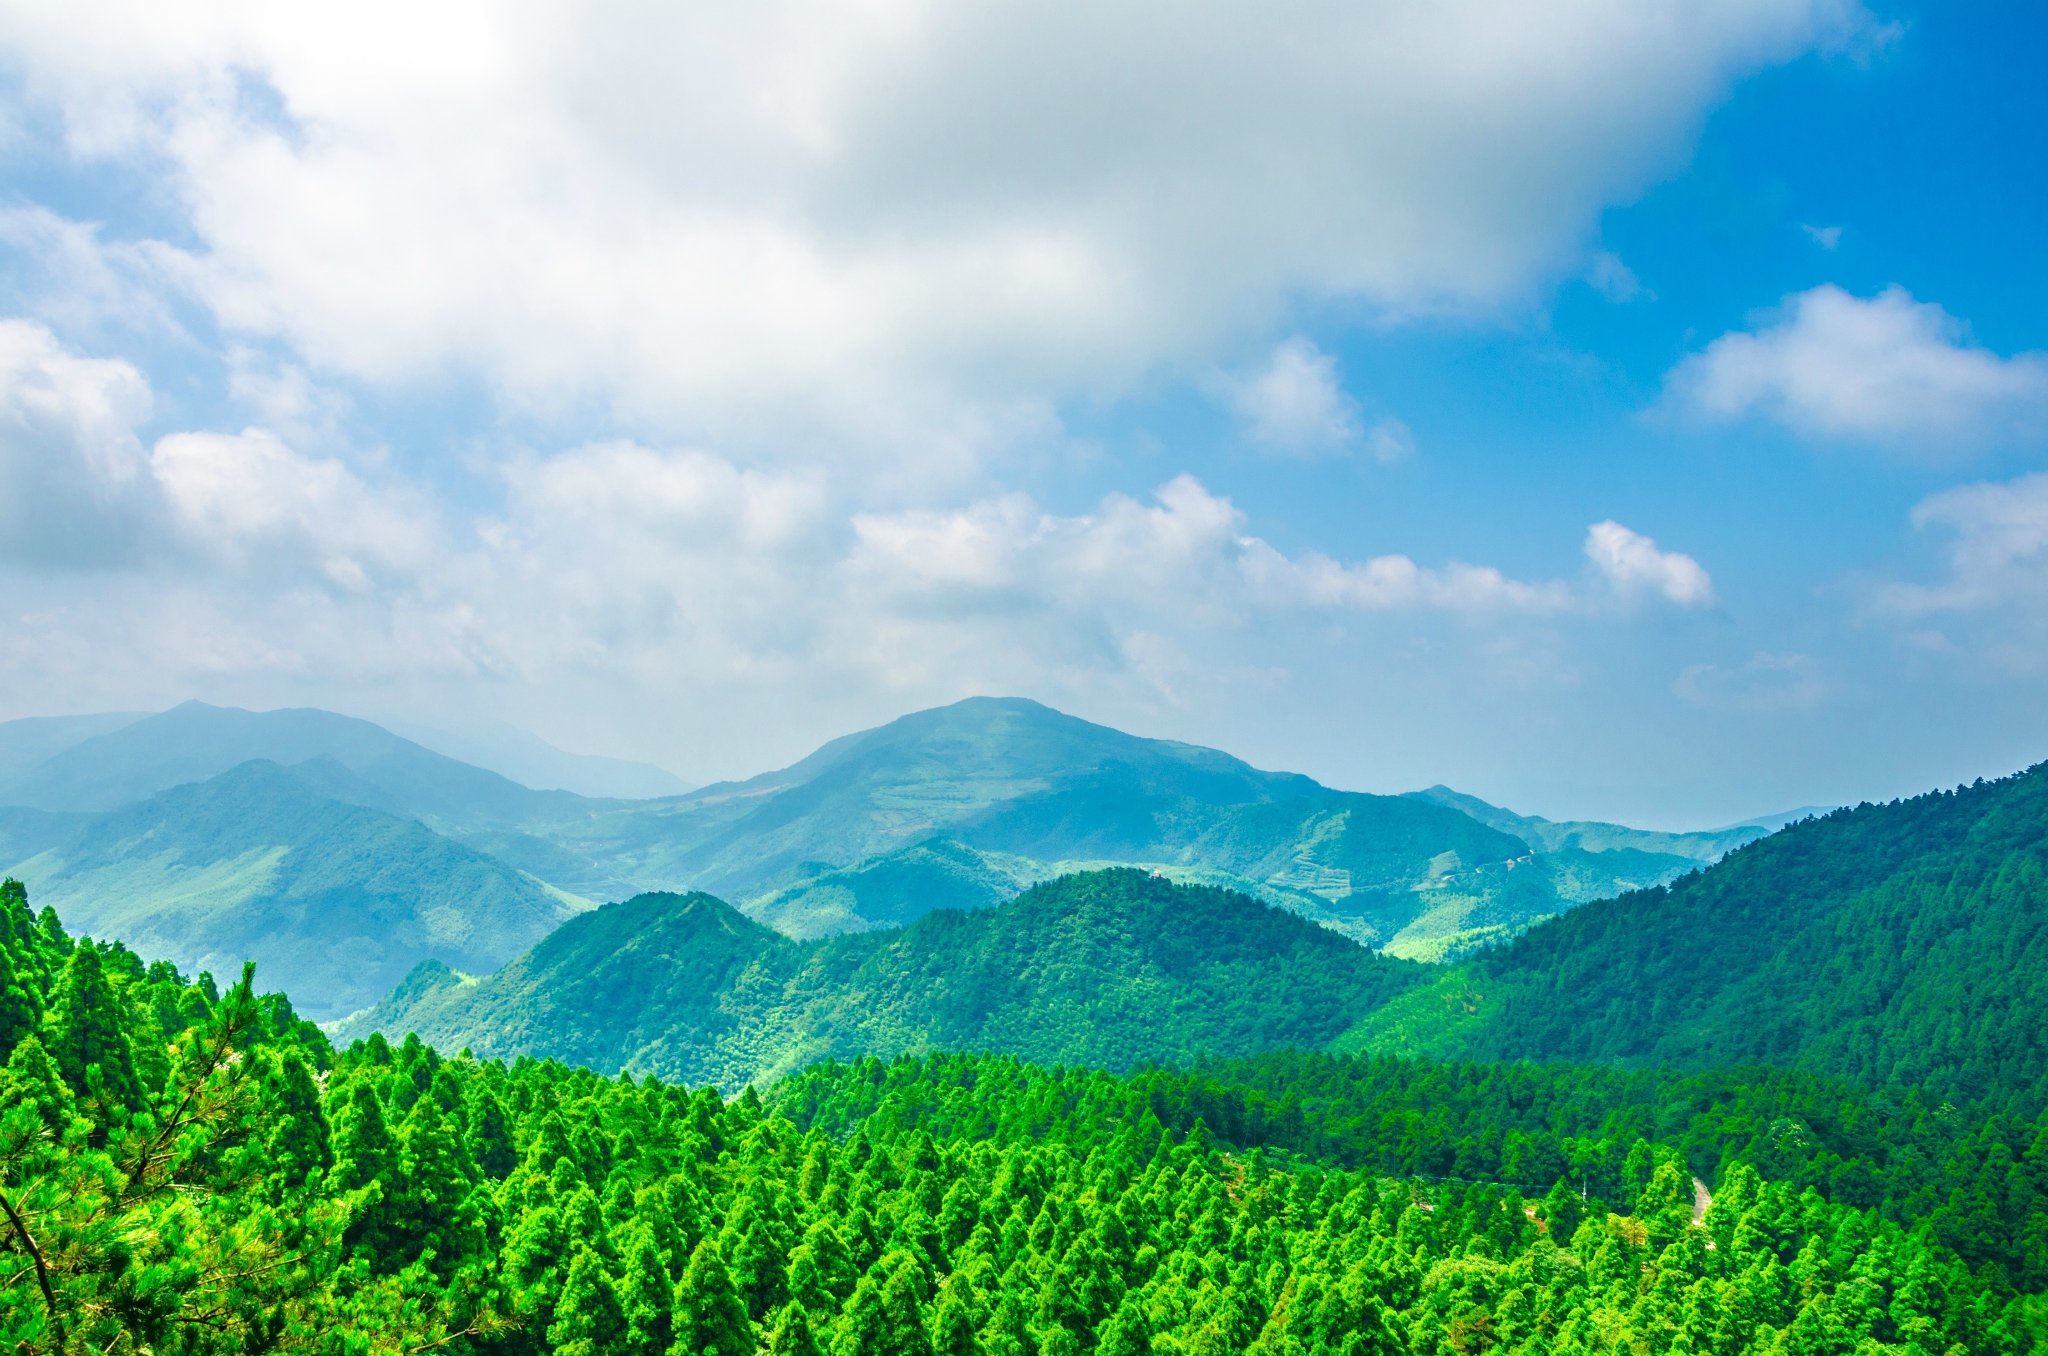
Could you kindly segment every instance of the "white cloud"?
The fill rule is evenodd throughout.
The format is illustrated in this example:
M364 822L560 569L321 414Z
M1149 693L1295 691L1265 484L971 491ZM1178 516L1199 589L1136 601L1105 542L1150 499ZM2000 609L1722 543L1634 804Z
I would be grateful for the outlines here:
M1615 558L1596 557L1601 583L1592 591L1562 580L1520 581L1492 567L1455 561L1429 567L1396 553L1348 563L1315 551L1291 556L1248 532L1241 510L1186 475L1161 486L1151 504L1113 494L1091 514L1062 517L1046 513L1021 494L1005 496L955 510L862 515L853 520L857 544L851 562L862 591L905 600L935 616L1000 615L1039 611L1065 618L1088 612L1144 619L1149 630L1283 612L1323 611L1334 614L1427 613L1545 616L1598 611L1618 587L1632 597L1648 592L1679 606L1694 606L1712 597L1706 574L1690 557L1656 551L1654 543L1610 522L1592 528L1593 538L1613 545Z
M1636 275L1619 256L1607 251L1599 251L1593 255L1585 276L1589 285L1612 302L1625 303L1634 300L1642 294L1642 287Z
M61 345L47 329L32 321L0 320L0 558L38 564L95 565L134 559L143 548L148 522L149 464L136 430L149 416L153 402L147 380L128 362L81 356Z
M1692 556L1659 549L1654 540L1609 519L1590 526L1583 551L1599 575L1625 602L1651 595L1679 607L1697 607L1710 605L1715 599L1709 575Z
M293 571L310 571L341 587L359 590L368 583L367 569L416 570L436 549L432 514L410 492L371 486L341 461L307 457L261 428L237 434L181 433L165 436L146 449L139 432L153 411L151 385L125 361L81 356L33 321L0 321L0 557L43 567L221 564L238 569L260 563L275 583L288 584Z
M1576 0L1535 8L1508 0L1185 8L1061 4L839 6L799 1L729 10L685 5L619 12L575 6L419 6L11 7L0 18L0 51L25 93L16 121L49 127L74 161L152 176L167 222L149 239L103 241L202 302L232 335L282 338L316 368L406 390L474 375L512 404L553 410L595 397L644 425L753 447L809 433L966 460L1045 421L1048 402L1120 390L1156 371L1199 372L1297 302L1335 299L1388 313L1509 303L1571 270L1591 221L1682 159L1702 115L1747 73L1872 27L1854 0Z
M341 588L360 592L370 586L372 572L408 573L427 567L437 550L437 532L430 513L404 493L372 488L340 461L302 456L269 431L253 428L236 435L184 433L162 437L150 452L151 471L179 534L191 550L238 567L309 567Z
M1802 227L1803 232L1819 247L1830 252L1835 251L1839 246L1843 231L1842 226L1818 226L1805 223Z
M2048 414L2048 355L2033 352L2004 356L1970 343L1964 326L1937 305L1920 303L1896 285L1867 300L1826 284L1788 298L1779 313L1756 331L1728 333L1674 368L1668 380L1669 398L1680 407L1714 419L1766 417L1805 435L1937 452L2038 435Z
M70 353L37 325L0 326L0 411L59 449L73 500L90 503L125 487L124 514L94 528L127 527L140 552L92 590L74 587L60 570L39 594L49 605L16 618L34 637L10 663L29 666L95 636L164 678L247 670L371 683L496 676L552 691L570 675L598 676L646 691L799 690L834 683L848 691L913 687L1013 689L1025 680L1163 682L1225 661L1257 636L1282 636L1376 618L1469 617L1489 623L1592 615L1643 593L1690 605L1706 587L1699 567L1609 523L1593 532L1620 545L1592 583L1517 579L1484 564L1422 564L1400 553L1346 561L1313 551L1290 554L1253 534L1241 509L1188 475L1168 480L1147 501L1112 493L1086 514L1054 514L1022 494L997 494L953 506L853 512L824 473L751 469L701 451L609 441L487 468L502 495L497 510L461 528L424 488L297 449L273 430L168 433L145 451L136 431L149 410L149 387L129 366Z
M1876 598L1882 611L1914 618L1940 612L1978 612L2048 600L2048 473L2034 473L2009 481L1965 485L1933 495L1915 507L1911 519L1919 529L1939 529L1950 536L1946 550L1947 578L1935 584L1896 584L1880 589Z
M8 248L0 257L0 283L12 308L55 326L73 338L97 338L110 329L184 335L163 288L162 248L147 242L108 240L99 226L69 220L43 207L31 204L0 207L0 243Z
M1335 358L1321 351L1312 341L1298 335L1279 344L1261 368L1226 379L1226 392L1251 441L1265 449L1291 455L1310 456L1347 450L1360 441L1364 433L1359 407L1344 389Z
M1416 443L1413 433L1404 421L1390 417L1376 422L1366 433L1365 446L1375 459L1383 463L1392 463L1410 458L1416 453Z
M1707 708L1727 708L1756 713L1808 710L1825 700L1833 688L1816 657L1798 652L1759 652L1737 665L1698 664L1683 669L1672 690L1685 702Z

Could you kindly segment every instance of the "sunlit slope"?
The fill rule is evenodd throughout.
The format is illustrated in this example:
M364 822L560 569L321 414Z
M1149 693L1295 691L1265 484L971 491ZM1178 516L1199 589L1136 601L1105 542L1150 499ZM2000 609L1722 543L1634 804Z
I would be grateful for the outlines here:
M1144 1062L1324 1046L1364 1015L1429 972L1379 955L1335 933L1234 892L1179 885L1129 869L1062 877L979 913L930 913L903 929L797 943L754 923L708 895L648 895L578 917L497 974L473 981L429 965L349 1031L417 1032L435 1044L495 1056L531 1054L731 1086L788 1070L814 1058L941 1048L998 1050L1042 1061L1125 1067Z
M1940 1097L2040 1109L2048 1101L2048 837L2048 770L2039 767L2010 778L1883 805L1865 805L1798 823L1670 886L1584 906L1458 968L1368 1019L1345 1042L1352 1048L1516 1058L1620 1061L1702 1067L1754 1061L1927 1088Z
M319 761L292 770L259 760L106 815L61 820L56 842L7 868L86 934L121 937L139 950L190 969L232 973L248 958L291 989L308 1015L325 1020L374 1003L419 961L433 956L467 968L494 968L542 938L581 904L412 820L331 798L317 786L321 775L345 780L345 770Z

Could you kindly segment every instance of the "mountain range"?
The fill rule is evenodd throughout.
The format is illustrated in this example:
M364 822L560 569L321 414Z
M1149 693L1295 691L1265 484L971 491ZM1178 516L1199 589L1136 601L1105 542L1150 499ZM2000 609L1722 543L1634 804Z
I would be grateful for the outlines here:
M2048 1107L2048 765L2008 779L1805 820L1674 883L1583 906L1454 965L1432 966L1385 956L1253 897L1123 869L1068 875L977 913L931 913L900 929L795 943L706 895L648 895L579 916L499 973L478 980L429 964L344 1032L418 1033L435 1044L499 1056L528 1054L726 1085L770 1080L816 1057L964 1049L1111 1067L1285 1048L1494 1061L1555 1060L1707 1070L1735 1065L1779 1066L2032 1118Z
M1061 874L1118 865L1140 866L1177 882L1231 888L1399 956L1449 960L1583 902L1688 873L1763 830L1676 834L1523 817L1440 787L1406 797L1344 793L1294 773L1263 771L1214 749L1129 735L1020 699L974 698L832 741L789 768L653 799L602 798L528 786L356 718L307 709L254 712L190 703L162 712L0 723L0 865L89 932L113 931L186 967L218 966L246 955L290 981L301 1006L327 1020L367 1007L422 959L465 973L490 971L535 943L551 926L598 903L653 893L710 893L792 939L903 926L932 911L984 909ZM375 940L347 964L310 961L342 938Z

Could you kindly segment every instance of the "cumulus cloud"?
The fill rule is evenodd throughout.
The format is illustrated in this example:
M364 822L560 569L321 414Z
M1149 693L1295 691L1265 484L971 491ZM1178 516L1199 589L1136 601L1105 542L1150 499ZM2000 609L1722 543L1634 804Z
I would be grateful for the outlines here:
M1767 418L1811 437L1851 440L1923 451L1953 450L2040 434L2048 417L2048 353L2001 355L1971 343L1964 325L1936 304L1921 303L1896 285L1867 300L1826 284L1788 298L1778 313L1755 331L1726 334L1675 367L1668 380L1669 399L1681 408L1712 419Z
M1705 112L1746 74L1872 27L1854 0L1573 0L1536 9L1510 0L1344 5L1298 0L1276 11L1203 3L1163 21L1150 7L1061 4L838 6L794 1L729 11L686 5L617 12L569 5L415 7L11 7L0 19L0 50L25 100L14 113L75 162L163 174L157 237L100 241L206 307L231 334L282 339L317 368L408 390L453 375L480 379L510 403L547 409L596 397L649 428L771 445L802 428L971 458L1046 419L1046 401L1115 391L1162 369L1196 373L1299 301L1337 300L1389 313L1495 306L1572 271L1590 222L1677 162Z
M1359 407L1343 387L1335 358L1298 335L1279 344L1261 368L1226 379L1227 394L1250 439L1258 446L1285 454L1308 456L1346 450L1361 440L1364 433Z
M135 559L148 527L149 466L136 430L148 417L153 403L148 382L138 370L124 361L84 357L66 348L45 327L25 320L0 321L0 558L33 564L100 565Z
M1876 598L1883 611L1914 618L1942 612L1979 612L2048 599L2048 473L2035 473L2005 482L1986 482L1960 486L1929 497L1916 506L1911 517L1916 527L1946 534L1947 578L1933 584L1895 584L1880 589Z
M154 407L150 384L126 361L82 356L34 321L0 321L0 558L47 568L217 563L237 568L260 564L282 583L278 572L311 571L344 588L362 589L371 569L408 570L422 567L435 548L431 514L412 493L371 485L340 461L305 456L266 431L254 428L237 435L178 432L146 448L140 432Z
M368 588L373 571L411 572L427 566L437 546L432 516L402 492L371 487L338 460L304 457L267 430L251 429L236 435L181 433L159 439L150 454L151 472L180 538L191 549L237 567L307 565L336 585L355 591Z
M1620 257L1608 251L1599 251L1593 255L1585 275L1587 283L1609 300L1619 303L1632 301L1641 296L1643 291L1639 279Z
M77 504L124 496L93 530L123 528L148 548L112 586L73 596L67 623L75 635L123 633L124 652L205 674L229 664L393 682L430 674L509 677L545 687L565 673L608 674L642 687L812 683L1015 687L1018 677L1053 672L1163 681L1182 653L1239 645L1247 637L1376 617L1526 619L1589 616L1644 596L1692 606L1709 591L1699 566L1611 522L1594 527L1596 569L1588 580L1523 580L1484 564L1286 552L1255 534L1239 507L1188 475L1170 479L1147 499L1112 493L1086 513L1055 514L1023 494L995 494L952 506L852 511L821 471L753 469L699 450L607 441L483 468L498 494L492 511L464 525L422 487L299 450L273 430L166 433L145 449L137 431L149 408L148 385L127 365L75 355L34 324L0 328L0 415L41 435ZM41 474L49 459L14 458L8 471ZM25 613L19 620L47 644L54 633Z
M1682 608L1708 606L1715 600L1710 577L1693 557L1677 552L1660 550L1654 540L1609 519L1589 527L1583 551L1600 577L1625 602L1651 596Z

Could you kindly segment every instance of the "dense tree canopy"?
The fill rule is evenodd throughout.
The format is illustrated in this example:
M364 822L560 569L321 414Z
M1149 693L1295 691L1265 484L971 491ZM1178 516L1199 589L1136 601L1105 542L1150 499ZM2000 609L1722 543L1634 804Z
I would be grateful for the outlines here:
M0 1056L0 1344L11 1351L338 1352L820 1353L824 1356L1283 1353L2023 1351L2043 1341L2047 1317L2028 1268L1939 1230L1895 1164L1853 1199L1829 1175L1860 1127L1914 1122L1910 1110L1862 1106L1849 1086L1791 1079L1753 1089L1613 1074L1270 1056L1188 1072L1047 1069L1009 1058L964 1055L826 1065L736 1097L524 1058L507 1065L373 1037L337 1053L281 999L184 979L117 946L72 940L13 889L0 898L8 1037ZM1988 1232L2039 1219L2039 1196L1970 1200L1972 1190L2041 1191L2042 1146L2008 1129L1928 1140L1948 1153L2006 1154L1994 1173L1929 1162L1927 1182ZM1794 1122L1827 1150L1744 1132L1763 1116ZM1692 1176L1711 1174L1712 1201L1695 1222Z

